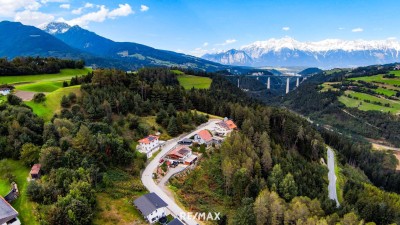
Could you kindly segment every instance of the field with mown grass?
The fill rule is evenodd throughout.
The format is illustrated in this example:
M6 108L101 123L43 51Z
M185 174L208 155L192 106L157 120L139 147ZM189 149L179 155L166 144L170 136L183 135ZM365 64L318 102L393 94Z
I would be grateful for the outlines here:
M36 218L37 212L36 208L37 204L29 200L26 194L28 182L27 179L30 169L26 167L19 161L12 160L8 159L0 160L0 195L4 196L6 194L10 191L10 183L7 176L11 175L14 177L13 181L17 183L20 195L16 201L12 202L12 206L18 211L19 215L18 217L23 225L40 225Z
M75 93L78 97L81 94L80 89L80 85L76 85L78 86L73 86L59 89L46 95L46 99L45 102L41 103L36 103L32 101L25 102L26 105L30 106L33 110L34 113L41 117L46 121L50 120L54 114L59 112L61 108L61 103L60 105L61 100L64 95L68 95L71 92Z
M44 81L46 82L28 83L29 84L16 85L15 88L17 90L27 91L34 92L52 92L57 90L63 87L63 81Z
M207 77L203 77L190 75L179 75L177 78L181 86L182 86L187 90L189 90L193 88L198 89L209 89L211 85L212 80L211 79Z
M339 101L346 105L347 107L352 108L357 108L360 110L365 111L369 111L373 110L377 111L395 113L399 113L400 111L400 103L397 101L390 100L378 97L363 93L360 93L352 91L346 91L345 94L350 94L353 98L349 98L349 97L343 95L339 97ZM381 102L383 105L372 104L374 103L371 102ZM390 107L383 106L387 103L390 104ZM370 103L363 101L367 100L371 101ZM359 99L354 99L355 96Z
M0 84L12 84L23 83L33 82L54 81L58 81L69 80L73 77L77 76L86 75L87 73L92 71L93 70L89 68L85 68L83 69L63 69L59 72L61 73L53 74L43 74L33 75L11 76L0 76Z

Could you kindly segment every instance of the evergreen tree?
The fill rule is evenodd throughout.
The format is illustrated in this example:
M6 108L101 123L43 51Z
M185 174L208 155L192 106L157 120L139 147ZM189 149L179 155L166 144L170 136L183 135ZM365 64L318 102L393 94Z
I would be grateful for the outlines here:
M175 136L179 134L177 122L176 118L172 116L169 121L167 129L169 135L174 136Z
M297 195L298 189L297 185L291 173L288 173L280 184L279 187L279 192L285 200L289 201Z

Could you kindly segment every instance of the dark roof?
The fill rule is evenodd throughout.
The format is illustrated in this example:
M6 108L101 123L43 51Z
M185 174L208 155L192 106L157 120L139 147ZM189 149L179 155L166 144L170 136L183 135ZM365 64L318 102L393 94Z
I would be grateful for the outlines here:
M2 197L0 195L0 224L3 224L17 217L18 216L18 212Z
M139 209L144 216L147 216L153 212L157 209L164 207L168 206L167 205L159 196L152 192L152 193L147 194L140 197L134 201L134 205Z
M178 218L174 218L172 221L167 224L168 225L184 225Z

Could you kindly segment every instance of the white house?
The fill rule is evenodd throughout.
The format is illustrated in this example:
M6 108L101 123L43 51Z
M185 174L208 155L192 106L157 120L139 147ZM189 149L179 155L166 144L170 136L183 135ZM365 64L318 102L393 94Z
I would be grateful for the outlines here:
M150 135L138 141L139 143L139 144L138 148L139 152L145 153L149 159L151 157L154 151L158 149L160 144L159 142L159 138L158 136Z
M0 95L7 95L11 93L11 89L7 88L0 88Z
M21 224L18 218L17 219L18 213L4 198L0 196L0 225L21 225Z
M199 144L204 144L208 145L212 143L213 139L212 135L211 134L208 130L201 130L201 131L197 133L194 137L194 142L197 142Z
M159 219L168 215L166 213L166 208L168 205L156 194L152 192L152 193L147 194L140 197L134 201L134 204L148 222L153 223L158 222Z
M217 126L215 130L217 134L221 136L225 136L230 132L237 129L237 126L233 121L226 118L225 119L217 123Z

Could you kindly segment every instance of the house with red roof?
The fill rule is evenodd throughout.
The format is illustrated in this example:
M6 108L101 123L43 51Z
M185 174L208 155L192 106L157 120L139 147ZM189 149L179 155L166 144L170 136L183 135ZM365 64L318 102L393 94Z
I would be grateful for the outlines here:
M194 137L194 142L197 142L199 144L203 144L210 145L213 141L213 137L211 133L207 130L201 130L201 131L197 133Z
M216 127L215 131L218 136L226 136L226 135L234 130L236 130L238 129L237 125L233 122L234 121L227 118L223 118L225 119L215 124L218 126Z
M192 154L192 150L187 146L183 145L180 145L174 149L167 154L167 159L169 159L170 160L166 162L176 161L180 162L186 165L190 165L196 162L197 160L197 155Z
M154 135L150 135L138 141L139 143L138 148L139 152L144 153L146 154L148 158L150 158L155 150L157 150L160 146L159 137Z

